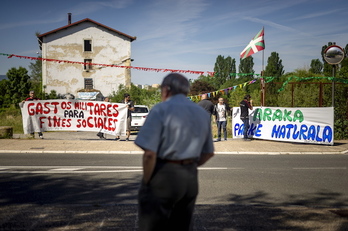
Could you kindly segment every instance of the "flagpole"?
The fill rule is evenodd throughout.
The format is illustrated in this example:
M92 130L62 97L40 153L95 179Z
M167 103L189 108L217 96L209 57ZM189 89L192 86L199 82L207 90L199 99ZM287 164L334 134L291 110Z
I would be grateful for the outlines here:
M262 74L264 70L264 50L266 49L263 49L262 52ZM263 30L264 32L264 28L263 26Z
M261 79L261 87L262 93L261 106L266 106L264 105L265 103L265 82L263 77L264 73L264 50L266 49L263 49L262 52L262 64ZM264 32L264 28L263 26L263 30Z

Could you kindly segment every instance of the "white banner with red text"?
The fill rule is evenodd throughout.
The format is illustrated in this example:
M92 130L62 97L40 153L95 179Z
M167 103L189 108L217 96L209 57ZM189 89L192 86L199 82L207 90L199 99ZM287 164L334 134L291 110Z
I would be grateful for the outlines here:
M122 136L126 135L127 115L127 108L126 104L121 104L104 102L73 100L37 100L35 101L26 101L20 104L22 116L24 133L29 134L34 132L53 131L91 131L104 133L117 136Z
M333 107L294 108L274 107L254 107L253 110L249 110L249 117L250 127L248 131L248 137L260 139L279 141L297 142L334 145L334 112ZM234 107L232 115L232 134L233 138L243 138L244 125L240 117L240 107Z

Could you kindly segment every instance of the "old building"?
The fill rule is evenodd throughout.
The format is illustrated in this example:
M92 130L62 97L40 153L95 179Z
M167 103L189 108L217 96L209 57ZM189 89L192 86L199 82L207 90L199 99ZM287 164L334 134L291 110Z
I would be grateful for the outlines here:
M49 32L38 35L43 60L42 67L42 78L44 90L48 93L53 90L60 94L65 94L70 93L76 96L78 92L87 89L94 89L101 92L102 95L106 96L117 90L120 84L130 86L131 80L130 68L113 67L109 65L127 66L131 66L131 44L136 38L111 28L87 18L71 24L71 15L69 14L67 25ZM108 64L106 66L95 64ZM64 59L64 63L59 61Z

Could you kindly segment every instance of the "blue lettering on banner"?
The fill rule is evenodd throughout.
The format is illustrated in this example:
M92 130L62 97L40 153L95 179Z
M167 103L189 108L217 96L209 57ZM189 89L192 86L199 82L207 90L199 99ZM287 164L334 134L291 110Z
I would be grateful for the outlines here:
M312 125L308 127L307 125L303 124L299 127L295 124L296 125L290 124L286 124L288 125L274 125L272 130L271 137L274 138L290 139L291 138L295 140L297 139L302 140L310 140L320 142L331 142L333 138L333 132L331 127L329 126L325 126L322 133L320 133L321 126L316 126Z
M253 136L260 137L261 135L261 129L263 126L262 124L258 124L256 125L252 123L251 123L249 128L248 133L249 136ZM244 129L244 124L242 124L236 123L234 127L234 136L238 136L243 135Z

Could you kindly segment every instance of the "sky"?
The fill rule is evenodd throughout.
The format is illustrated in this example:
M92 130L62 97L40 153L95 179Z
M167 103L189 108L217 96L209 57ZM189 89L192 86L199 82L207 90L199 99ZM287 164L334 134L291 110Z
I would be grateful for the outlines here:
M237 71L240 60L240 54L254 36L264 27L265 31L265 50L254 54L254 67L255 73L261 73L263 56L266 67L268 58L273 51L278 53L284 67L285 72L291 72L297 69L309 68L312 59L321 59L321 48L329 42L334 42L343 48L348 44L348 0L329 1L325 0L250 0L245 1L229 0L80 0L62 0L58 1L44 0L3 0L1 4L0 25L0 53L37 57L40 51L35 33L38 32L42 34L58 28L67 25L67 13L72 13L72 22L88 18L129 35L138 37L131 45L132 66L150 68L173 69L212 72L218 55L229 56L236 59ZM132 82L136 84L153 84L160 83L169 72L160 72L131 70ZM28 65L33 61L0 55L0 75L5 75L10 68L22 66L29 70ZM198 79L198 74L183 74L190 79Z

